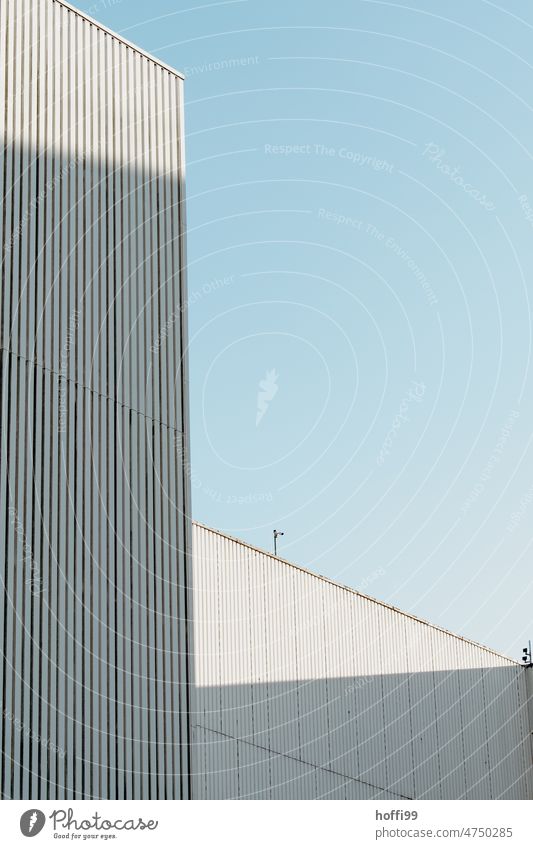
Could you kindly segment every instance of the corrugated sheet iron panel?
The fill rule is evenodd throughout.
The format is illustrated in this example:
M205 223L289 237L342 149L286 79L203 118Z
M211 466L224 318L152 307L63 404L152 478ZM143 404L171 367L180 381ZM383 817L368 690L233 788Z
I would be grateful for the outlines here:
M195 524L193 554L195 566L195 632L198 667L196 698L197 788L202 797L289 798L529 798L531 794L531 758L523 668L500 655L207 528ZM224 704L225 708L208 727L219 742L213 763L208 762L201 726L208 724L211 705ZM227 789L222 777L228 771ZM234 741L222 746L221 739Z
M3 288L0 329L2 346L27 360L60 374L176 429L183 431L181 381L176 379L181 357L182 306L180 299L180 244L179 105L181 80L54 0L5 0L2 34L6 40L6 55L21 57L15 62L6 62L6 137L3 228L5 275L11 286Z
M460 694L461 673L457 662L458 640L446 633L435 631L433 641L434 691L439 748L440 781L441 797L445 799L455 799L463 796L466 790L466 776L464 760L464 732L461 713Z
M188 452L185 347L182 79L57 0L5 0L0 5L0 106L2 143L0 149L2 276L0 291L1 406L0 489L4 594L1 606L6 703L1 732L1 792L5 798L179 798L189 796L188 711L190 589L186 549L189 536L189 486L184 470Z

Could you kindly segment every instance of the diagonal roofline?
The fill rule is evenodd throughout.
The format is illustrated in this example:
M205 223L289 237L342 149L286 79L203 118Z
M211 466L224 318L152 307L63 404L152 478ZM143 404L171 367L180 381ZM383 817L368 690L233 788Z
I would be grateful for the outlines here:
M522 663L498 651L473 640L453 632L445 628L399 608L391 604L375 598L340 582L332 579L273 554L273 553L197 521L192 519L194 525L244 546L254 551L267 556L291 568L295 569L355 595L359 596L418 622L488 652L522 668Z
M59 5L74 13L105 33L147 59L181 80L185 79L184 74L164 62L128 40L113 31L90 16L85 12L77 8L65 0L52 0L52 3Z

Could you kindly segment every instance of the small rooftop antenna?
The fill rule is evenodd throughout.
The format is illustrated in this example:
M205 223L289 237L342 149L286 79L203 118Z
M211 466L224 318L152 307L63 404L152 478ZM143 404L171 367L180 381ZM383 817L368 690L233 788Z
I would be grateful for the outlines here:
M274 529L273 533L274 543L274 553L276 557L277 555L277 540L278 536L283 536L285 532L278 530Z

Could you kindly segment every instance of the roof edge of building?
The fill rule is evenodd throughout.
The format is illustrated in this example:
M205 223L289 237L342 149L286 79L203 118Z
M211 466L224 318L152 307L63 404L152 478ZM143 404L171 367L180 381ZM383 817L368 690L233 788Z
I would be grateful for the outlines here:
M130 41L93 18L85 12L72 5L68 0L50 0L54 3L65 8L74 13L105 33L126 46L181 80L185 80L184 74L148 52L136 44Z
M276 560L285 565L298 570L318 579L389 609L429 627L482 649L517 666L522 666L519 661L476 641L453 632L447 629L381 600L366 594L354 588L307 568L280 557L268 551L196 520L192 520L193 524L210 532L229 539L250 549Z

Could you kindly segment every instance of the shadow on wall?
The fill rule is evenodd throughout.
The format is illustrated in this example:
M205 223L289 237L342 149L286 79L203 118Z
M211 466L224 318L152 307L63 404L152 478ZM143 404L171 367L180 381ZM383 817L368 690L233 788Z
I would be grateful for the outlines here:
M264 683L246 683L232 686L196 688L193 727L194 798L239 799L532 799L531 753L524 668L509 666L359 677Z
M122 62L107 42L103 54L81 61L75 54L81 33L70 39L67 28L78 27L75 14L66 11L63 45L75 52L62 58L77 71L77 90L69 91L69 77L56 69L44 29L38 50L25 49L34 73L23 92L8 86L0 95L4 143L0 148L0 246L2 273L0 292L0 670L3 686L0 720L0 795L6 799L188 798L187 681L188 491L184 357L185 292L182 288L182 176L180 170L179 86L166 71L150 70L146 60L133 75L133 54L124 48ZM46 4L36 3L34 24L19 27L19 35L39 31L38 18ZM18 101L41 106L44 117L30 119ZM96 50L96 29L86 30ZM9 11L18 14L21 4L9 2ZM7 53L6 69L18 65Z

